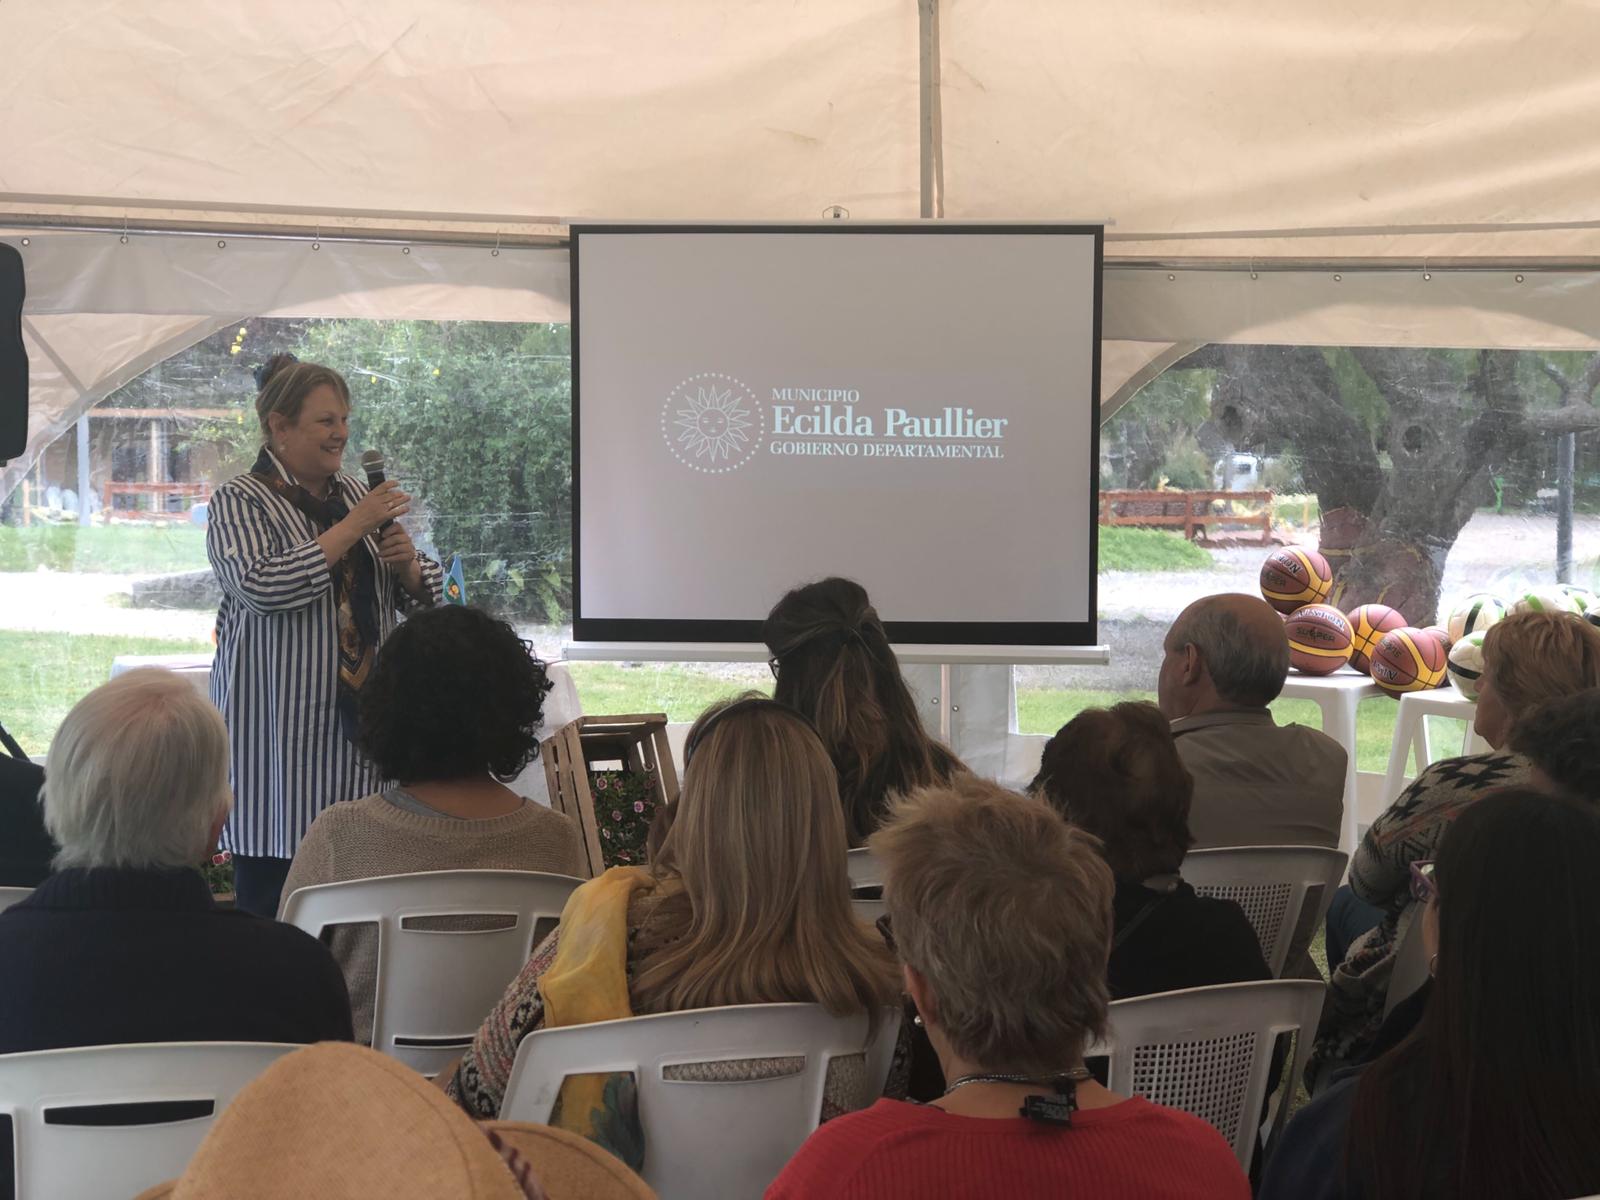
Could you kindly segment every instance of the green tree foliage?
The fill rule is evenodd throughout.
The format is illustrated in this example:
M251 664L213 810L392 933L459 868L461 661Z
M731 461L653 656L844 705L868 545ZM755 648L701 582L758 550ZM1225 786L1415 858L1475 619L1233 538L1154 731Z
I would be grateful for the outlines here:
M339 320L311 325L297 351L304 358L341 369L352 387L352 449L377 448L385 454L390 472L415 497L412 510L427 519L411 526L430 537L446 565L455 554L462 558L469 600L509 616L558 624L569 614L571 590L570 511L571 479L570 337L567 325L523 325L480 322L378 322Z

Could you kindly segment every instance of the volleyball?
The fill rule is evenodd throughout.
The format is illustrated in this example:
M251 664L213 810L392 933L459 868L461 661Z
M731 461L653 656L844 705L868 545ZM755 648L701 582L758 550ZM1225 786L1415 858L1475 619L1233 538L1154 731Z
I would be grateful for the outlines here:
M1466 634L1485 630L1508 613L1507 605L1499 597L1489 593L1477 593L1467 597L1456 605L1449 618L1447 627L1452 643L1460 641Z
M1557 612L1578 613L1582 612L1576 600L1559 586L1549 585L1531 588L1519 594L1514 600L1511 607L1511 612Z
M1448 656L1447 670L1450 683L1459 694L1469 701L1477 701L1483 666L1483 646L1487 631L1482 630L1466 634L1453 645Z
M1332 589L1332 574L1326 559L1315 551L1292 547L1275 550L1263 564L1260 575L1260 586L1263 597L1280 613L1291 614L1300 607L1324 601Z

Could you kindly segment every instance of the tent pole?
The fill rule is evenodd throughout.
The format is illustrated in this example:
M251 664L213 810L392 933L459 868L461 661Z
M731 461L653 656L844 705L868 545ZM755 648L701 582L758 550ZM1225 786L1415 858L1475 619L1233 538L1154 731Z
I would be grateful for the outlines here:
M79 518L79 524L84 527L91 526L91 476L90 461L91 447L88 415L86 414L79 418L76 424L77 469Z
M939 0L918 0L920 64L919 70L920 215L925 219L944 217L942 144L941 65L939 30Z

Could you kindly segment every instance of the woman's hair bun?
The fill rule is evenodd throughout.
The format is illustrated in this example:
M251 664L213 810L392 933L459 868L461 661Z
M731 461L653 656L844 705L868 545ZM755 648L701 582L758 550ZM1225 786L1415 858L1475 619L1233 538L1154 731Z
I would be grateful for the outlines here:
M269 357L266 361L255 368L253 374L258 390L263 390L274 376L284 368L299 362L297 356L289 352L280 352Z

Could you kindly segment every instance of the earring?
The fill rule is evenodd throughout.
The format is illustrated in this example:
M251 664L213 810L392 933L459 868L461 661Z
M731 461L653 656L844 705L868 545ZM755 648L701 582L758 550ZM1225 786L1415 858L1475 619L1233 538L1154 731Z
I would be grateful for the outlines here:
M1430 958L1428 968L1428 973L1431 979L1436 974L1436 966L1438 955L1436 951Z
M913 1015L913 1024L918 1028L924 1028L924 1020L920 1013Z

